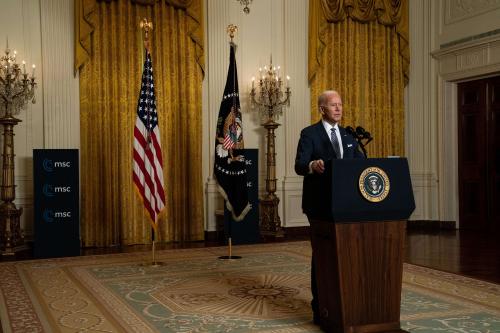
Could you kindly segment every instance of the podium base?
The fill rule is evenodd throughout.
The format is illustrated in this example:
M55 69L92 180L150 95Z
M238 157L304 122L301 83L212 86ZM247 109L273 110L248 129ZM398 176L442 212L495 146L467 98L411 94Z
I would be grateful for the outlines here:
M342 330L337 331L337 332L348 333L410 333L407 331L402 329L394 330L373 330L375 331L370 330L358 329L352 327L348 328L347 328L342 331ZM323 331L327 332L331 331L329 329L322 327L324 326L319 326L321 327Z
M354 325L347 325L343 326L326 321L325 323L324 319L320 319L320 327L326 332L331 332L354 333L409 333L408 331L404 330L399 327L399 322L394 322L374 324Z

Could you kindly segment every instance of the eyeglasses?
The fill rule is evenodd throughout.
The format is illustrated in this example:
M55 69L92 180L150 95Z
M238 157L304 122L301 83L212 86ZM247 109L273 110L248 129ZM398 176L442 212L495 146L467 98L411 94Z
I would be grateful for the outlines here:
M341 103L332 103L327 105L323 105L320 107L328 108L332 107L336 107L341 108L343 104Z

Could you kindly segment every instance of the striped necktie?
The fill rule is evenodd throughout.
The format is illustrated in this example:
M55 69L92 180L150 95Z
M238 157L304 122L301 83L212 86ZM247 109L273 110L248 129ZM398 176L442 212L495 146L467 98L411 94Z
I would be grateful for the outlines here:
M336 155L338 159L340 159L342 158L340 150L339 142L336 133L336 128L332 127L331 130L331 135L330 137L333 148Z

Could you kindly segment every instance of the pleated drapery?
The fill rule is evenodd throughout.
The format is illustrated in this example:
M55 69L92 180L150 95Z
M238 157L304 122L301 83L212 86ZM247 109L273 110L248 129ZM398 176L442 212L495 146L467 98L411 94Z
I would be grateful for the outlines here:
M202 121L203 37L202 0L135 0L100 1L77 0L75 4L76 25L75 70L80 70L81 151L81 235L83 246L106 246L136 244L146 244L151 242L151 226L140 198L135 190L132 179L132 157L133 133L144 58L144 49L139 22L145 17L155 25L151 34L151 48L163 159L163 168L166 198L166 212L159 224L158 241L200 240L204 237L201 145Z
M375 140L367 146L369 157L384 157L390 155L404 155L404 88L409 79L408 6L407 0L310 0L309 9L309 80L311 88L311 122L317 121L320 117L317 107L317 97L324 90L335 89L342 95L344 107L343 125L360 126L371 132Z

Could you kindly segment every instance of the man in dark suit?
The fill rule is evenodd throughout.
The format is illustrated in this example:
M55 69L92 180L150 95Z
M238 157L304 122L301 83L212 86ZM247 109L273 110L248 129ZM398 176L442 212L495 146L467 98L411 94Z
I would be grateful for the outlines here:
M342 101L339 93L333 90L323 92L318 98L318 108L323 118L317 123L302 129L295 161L295 170L297 174L304 176L303 185L302 208L309 220L316 218L328 216L331 203L331 196L324 190L326 185L331 183L331 174L328 170L333 159L350 158L364 158L363 152L359 151L357 142L344 128L339 126L342 115ZM319 324L319 309L318 305L314 255L313 251L311 270L311 289L313 297L311 304L314 316L314 322Z

